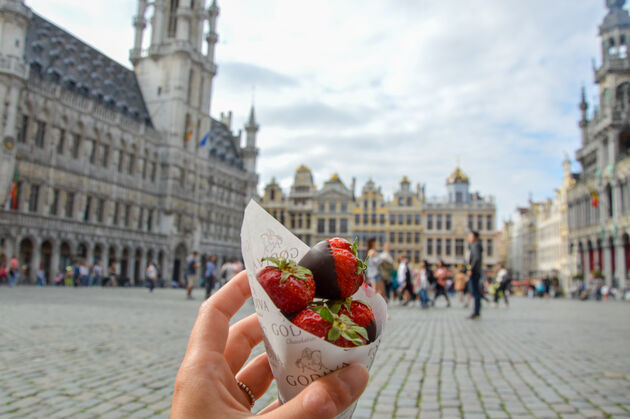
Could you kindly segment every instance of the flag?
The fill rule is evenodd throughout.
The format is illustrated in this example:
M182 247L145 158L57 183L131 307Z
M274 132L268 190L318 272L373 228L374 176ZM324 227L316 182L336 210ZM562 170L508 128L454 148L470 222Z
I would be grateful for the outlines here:
M200 147L205 147L210 137L210 132L208 132L203 138L200 143Z
M19 187L19 176L17 168L16 168L14 173L14 177L10 192L11 202L11 208L12 210L16 210L18 209Z
M597 192L594 189L590 188L589 187L589 192L591 196L591 205L593 208L597 208L599 204L599 196Z
M192 136L193 132L193 130L191 129L189 130L185 133L185 141L188 142Z

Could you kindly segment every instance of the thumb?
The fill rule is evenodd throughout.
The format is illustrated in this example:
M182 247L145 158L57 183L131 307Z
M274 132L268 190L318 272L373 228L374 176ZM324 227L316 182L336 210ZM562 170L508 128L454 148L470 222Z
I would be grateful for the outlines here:
M360 364L353 364L316 380L308 386L294 398L263 417L270 419L280 418L305 419L323 419L333 418L341 413L349 407L357 400L364 390L368 382L369 374L366 368Z

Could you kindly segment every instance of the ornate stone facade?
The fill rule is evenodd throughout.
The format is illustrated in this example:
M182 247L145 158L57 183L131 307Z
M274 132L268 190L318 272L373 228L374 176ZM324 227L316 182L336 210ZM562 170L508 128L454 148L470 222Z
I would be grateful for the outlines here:
M630 17L624 8L625 0L607 0L608 12L599 28L602 54L600 67L594 69L595 82L599 85L599 106L595 107L590 118L584 92L579 105L582 115L579 125L581 132L581 145L575 156L581 167L580 173L576 174L576 183L568 192L569 249L571 257L572 274L584 276L587 282L591 281L594 273L602 273L607 283L624 289L628 284L627 277L628 259L630 252L629 237L630 227L630 106L630 57L627 53L630 40Z
M241 132L232 133L231 112L217 120L210 118L212 83L215 72L214 55L216 19L219 11L215 1L207 9L202 1L138 0L135 43L129 54L135 70L126 69L32 11L20 0L0 0L0 98L0 132L4 141L0 153L0 257L18 256L31 281L41 262L50 279L73 259L102 260L106 266L115 262L121 275L134 282L143 278L144 267L150 259L158 263L164 278L180 279L186 255L195 249L201 255L216 255L219 260L240 256L240 225L245 204L256 194L257 125L252 107L246 130L245 146L241 147ZM147 14L151 14L151 38L148 50L141 50ZM19 187L19 201L13 206L10 194L14 181ZM204 23L210 29L204 35Z
M558 278L563 289L568 290L570 286L571 272L571 258L569 254L568 195L570 189L574 186L575 182L570 169L570 162L567 157L563 163L564 176L561 187L555 190L554 197L541 202L529 201L529 206L516 209L511 220L504 223L502 232L504 251L500 258L512 272L515 280L522 280L537 278Z
M407 255L412 263L418 264L422 258L434 263L441 259L448 265L457 265L465 262L467 248L466 237L469 230L479 230L485 251L484 263L490 267L498 261L495 246L496 236L495 221L496 207L492 197L484 198L477 193L469 193L469 179L458 167L447 180L448 195L442 198L426 199L423 186L417 185L413 189L408 178L404 177L391 200L386 200L380 188L371 179L364 185L359 196L354 195L355 183L353 179L351 188L347 188L337 175L333 175L319 192L315 186L311 172L306 166L300 166L296 171L294 183L288 196L284 195L279 185L273 180L265 189L261 204L277 219L309 245L333 236L341 236L358 240L361 257L365 256L368 239L375 238L380 248L388 241L393 256Z

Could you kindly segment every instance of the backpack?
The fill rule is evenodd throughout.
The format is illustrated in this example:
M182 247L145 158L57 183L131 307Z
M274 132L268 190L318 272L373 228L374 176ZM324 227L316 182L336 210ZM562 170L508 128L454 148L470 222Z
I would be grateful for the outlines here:
M388 260L382 260L380 264L378 266L378 272L383 281L387 282L391 282L392 278L392 270L394 269L394 265Z
M427 276L428 282L432 285L436 283L436 279L431 269L427 268L426 270L427 272Z

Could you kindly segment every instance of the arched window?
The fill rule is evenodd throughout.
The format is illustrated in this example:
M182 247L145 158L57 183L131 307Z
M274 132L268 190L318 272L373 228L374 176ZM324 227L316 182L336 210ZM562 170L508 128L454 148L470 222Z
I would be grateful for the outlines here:
M617 86L616 90L615 105L616 110L624 110L630 107L630 83L624 82Z
M607 208L607 213L609 218L613 218L613 193L612 188L610 184L607 184L605 188Z
M619 151L621 154L630 155L630 130L626 129L620 133L619 136L618 140L619 144Z

